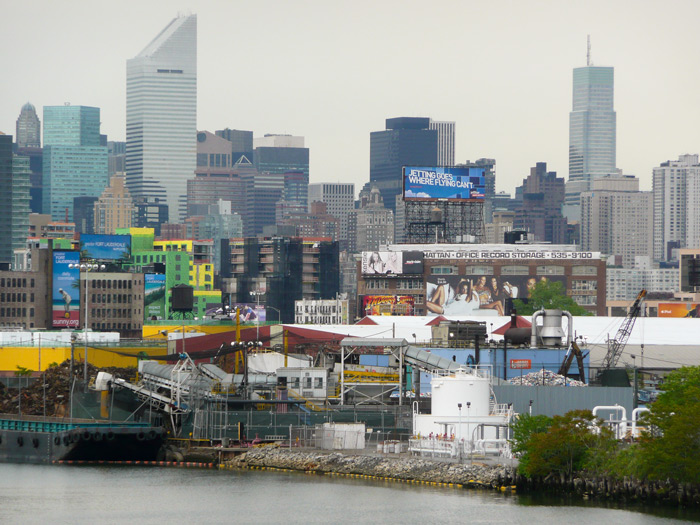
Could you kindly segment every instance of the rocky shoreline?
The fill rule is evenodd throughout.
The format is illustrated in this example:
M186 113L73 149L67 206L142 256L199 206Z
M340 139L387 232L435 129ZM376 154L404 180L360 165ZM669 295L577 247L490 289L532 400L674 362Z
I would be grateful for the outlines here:
M394 481L469 488L479 488L504 492L542 493L575 495L584 499L615 501L626 503L659 504L680 507L700 508L700 486L669 481L659 482L645 482L631 479L615 480L605 478L576 476L572 478L551 475L543 479L530 479L519 475L514 467L499 465L492 466L481 463L463 464L413 457L391 457L372 455L353 455L335 452L317 451L302 451L273 447L262 447L253 449L222 464L221 468L240 469L269 469Z
M266 468L334 475L342 475L375 479L493 489L504 491L514 490L514 470L506 466L489 466L479 463L461 464L416 458L387 457L370 455L348 455L335 452L309 451L300 451L271 447L257 448L226 462L224 468Z

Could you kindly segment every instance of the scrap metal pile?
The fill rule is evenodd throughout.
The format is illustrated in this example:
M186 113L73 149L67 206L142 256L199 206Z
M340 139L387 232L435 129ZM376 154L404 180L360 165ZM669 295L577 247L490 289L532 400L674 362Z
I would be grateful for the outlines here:
M587 386L586 383L557 374L549 370L544 369L536 372L530 373L521 377L512 378L507 382L513 385L536 386L571 386L580 387Z
M65 415L69 401L70 383L70 361L66 360L62 364L49 367L44 374L36 378L22 377L13 378L12 389L0 383L0 413L9 414L18 414L21 394L21 411L23 415L43 415L46 406L46 415L61 417ZM108 368L100 369L88 364L88 378L94 377L100 370L109 372L115 377L129 379L136 375L136 368ZM74 367L74 376L78 382L82 381L83 373L83 362L75 362ZM21 384L21 389L15 386Z

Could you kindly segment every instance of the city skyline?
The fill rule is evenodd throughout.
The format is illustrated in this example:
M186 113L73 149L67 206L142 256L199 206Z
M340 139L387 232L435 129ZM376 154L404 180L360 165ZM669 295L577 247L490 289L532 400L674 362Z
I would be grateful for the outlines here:
M102 131L112 140L125 141L126 60L132 57L180 11L199 15L197 129L213 131L224 127L254 130L256 138L266 133L288 133L304 137L311 152L310 182L353 182L358 190L369 178L369 133L381 129L386 118L417 116L456 122L456 163L483 157L496 159L496 189L511 192L536 162L547 162L551 169L566 175L568 163L568 119L571 108L572 69L586 65L586 34L592 35L592 64L615 67L615 110L617 114L617 168L640 177L642 189L651 189L652 169L661 162L700 150L700 132L691 125L700 115L693 90L696 73L686 65L700 54L700 44L691 27L676 23L680 19L694 19L700 12L696 2L576 2L480 3L448 1L428 6L412 2L355 3L347 4L261 2L254 4L156 2L140 5L128 1L107 13L83 1L57 5L43 1L29 6L2 1L5 13L0 28L8 41L19 41L29 19L40 37L28 42L8 60L7 77L14 80L1 86L0 130L12 135L21 107L28 101L38 108L65 103L101 107ZM235 20L247 22L236 24L236 39L230 39L230 23Z

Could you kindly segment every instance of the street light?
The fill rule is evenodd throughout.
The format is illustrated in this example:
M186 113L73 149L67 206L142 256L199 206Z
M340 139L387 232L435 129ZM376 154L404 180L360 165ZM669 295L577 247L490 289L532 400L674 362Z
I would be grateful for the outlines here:
M467 441L469 445L469 453L470 463L471 461L471 435L469 431L469 413L471 402L467 400L466 404L467 412L467 423L466 421L467 427L467 435L468 437Z
M83 263L79 264L69 264L69 268L79 268L80 270L85 272L85 305L84 328L84 382L87 387L87 373L88 351L88 346L87 331L89 322L88 309L88 299L89 295L88 286L88 273L95 270L103 271L107 268L104 264L90 263Z
M278 316L278 321L277 319L278 324L281 323L281 314L280 310L274 307L267 305L266 304L266 309L269 308L277 312Z
M458 403L459 417L458 421L459 421L458 443L459 451L459 458L460 464L462 461L462 440L461 438L462 434L461 423L462 403Z

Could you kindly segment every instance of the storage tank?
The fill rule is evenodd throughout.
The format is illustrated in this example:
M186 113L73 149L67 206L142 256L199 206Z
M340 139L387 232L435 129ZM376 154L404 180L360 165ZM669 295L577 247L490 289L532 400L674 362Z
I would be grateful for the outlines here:
M462 403L462 416L489 416L491 392L489 377L482 377L466 369L460 369L449 375L435 376L431 381L432 394L431 405L431 412L433 416L450 416L459 417L458 403ZM470 402L470 406L467 410L467 402Z
M443 221L443 213L441 209L437 207L434 208L430 210L430 222L435 224L436 223L442 223Z

